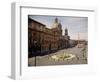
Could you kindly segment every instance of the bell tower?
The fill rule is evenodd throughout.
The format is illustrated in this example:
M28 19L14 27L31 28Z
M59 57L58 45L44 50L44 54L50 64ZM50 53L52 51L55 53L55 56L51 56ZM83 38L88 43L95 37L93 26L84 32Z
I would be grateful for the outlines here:
M66 27L65 31L65 35L68 35L68 29Z
M55 18L55 23L58 23L58 18Z

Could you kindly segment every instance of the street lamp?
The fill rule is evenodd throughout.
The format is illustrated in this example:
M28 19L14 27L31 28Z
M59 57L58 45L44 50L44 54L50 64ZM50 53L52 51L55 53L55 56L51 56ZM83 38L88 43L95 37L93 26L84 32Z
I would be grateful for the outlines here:
M35 58L34 61L34 66L36 66L36 61L37 49L37 41L33 41L33 49L31 49L35 51L33 51L34 53Z

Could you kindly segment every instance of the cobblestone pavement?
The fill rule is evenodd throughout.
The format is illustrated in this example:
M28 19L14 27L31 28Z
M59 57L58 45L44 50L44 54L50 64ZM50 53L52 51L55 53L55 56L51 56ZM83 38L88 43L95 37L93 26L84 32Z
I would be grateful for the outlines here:
M74 48L71 48L60 50L54 53L49 54L44 56L37 56L36 59L36 66L43 66L56 65L66 65L79 64L87 64L87 49L86 47L86 51L84 55L84 48L72 47ZM63 53L71 54L75 55L75 57L71 59L67 60L62 60L56 61L50 57L54 55L65 54ZM35 57L31 57L33 58L29 58L28 61L28 65L30 66L34 66L35 64Z

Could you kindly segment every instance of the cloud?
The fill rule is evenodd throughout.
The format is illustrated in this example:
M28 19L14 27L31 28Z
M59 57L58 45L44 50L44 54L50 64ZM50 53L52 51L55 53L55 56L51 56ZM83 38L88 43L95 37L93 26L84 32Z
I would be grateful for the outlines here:
M88 33L75 33L77 34L72 34L71 36L71 40L72 39L79 40L77 39L82 40L88 40Z

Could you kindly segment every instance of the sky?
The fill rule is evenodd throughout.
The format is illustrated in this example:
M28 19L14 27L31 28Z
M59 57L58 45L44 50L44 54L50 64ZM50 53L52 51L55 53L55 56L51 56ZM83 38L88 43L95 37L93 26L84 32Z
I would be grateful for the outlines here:
M31 18L44 24L48 27L46 28L52 28L52 26L56 17L58 18L58 21L62 24L63 36L65 32L65 28L69 29L68 30L68 33L70 37L70 39L72 39L77 40L78 38L78 33L79 35L79 39L82 40L88 40L88 18L86 17L78 17L72 16L74 17L70 16L53 16L39 15L32 15L28 16L31 17Z

